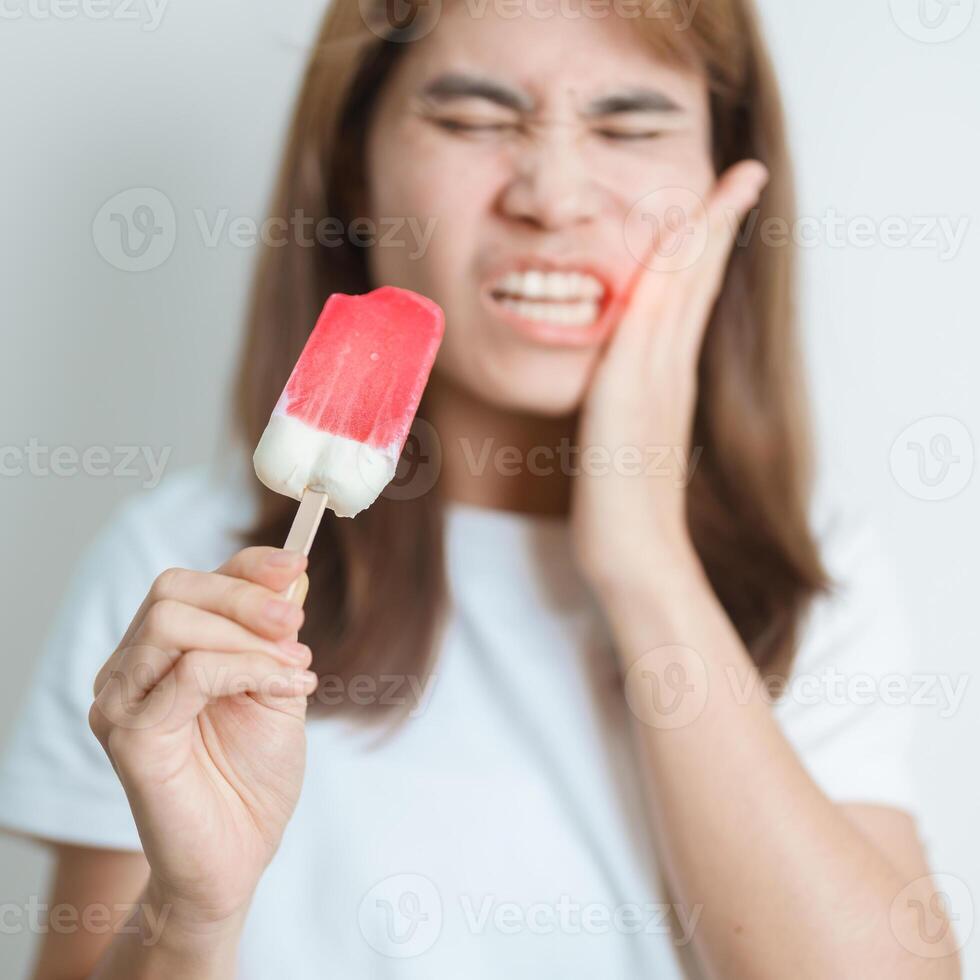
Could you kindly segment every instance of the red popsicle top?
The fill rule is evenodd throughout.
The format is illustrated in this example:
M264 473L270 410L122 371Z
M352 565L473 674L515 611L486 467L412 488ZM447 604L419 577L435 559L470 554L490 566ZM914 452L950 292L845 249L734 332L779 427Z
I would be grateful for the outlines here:
M400 454L406 440L444 332L444 313L433 300L400 287L384 286L362 295L335 293L329 297L289 379L277 410L321 431L345 437L378 448L392 448Z

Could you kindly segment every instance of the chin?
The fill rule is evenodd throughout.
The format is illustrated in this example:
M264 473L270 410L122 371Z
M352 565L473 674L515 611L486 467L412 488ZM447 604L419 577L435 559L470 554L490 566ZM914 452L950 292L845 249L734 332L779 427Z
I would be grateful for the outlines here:
M570 366L557 364L555 351L541 357L524 359L520 365L500 366L481 372L478 376L460 380L473 396L500 410L555 419L573 415L579 410L587 389L588 373L577 363L573 371Z

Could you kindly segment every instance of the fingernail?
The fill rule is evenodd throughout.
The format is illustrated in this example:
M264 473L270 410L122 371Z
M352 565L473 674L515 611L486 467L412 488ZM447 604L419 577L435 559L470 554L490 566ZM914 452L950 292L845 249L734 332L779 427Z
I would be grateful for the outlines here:
M279 648L288 659L298 663L302 663L309 659L312 655L311 649L307 645L294 641L283 641L277 645Z
M269 565L276 567L291 567L297 565L304 557L301 553L281 550L277 550L269 555L266 560Z
M301 613L299 607L287 601L275 599L269 599L264 608L264 615L270 620L278 624L288 624L299 620Z
M312 671L307 670L296 674L291 679L293 684L296 689L304 689L312 684L317 684L319 680L318 675Z

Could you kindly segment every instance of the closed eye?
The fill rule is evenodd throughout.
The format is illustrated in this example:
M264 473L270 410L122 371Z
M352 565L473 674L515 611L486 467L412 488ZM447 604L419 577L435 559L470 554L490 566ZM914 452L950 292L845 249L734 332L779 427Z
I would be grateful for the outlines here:
M518 128L515 123L475 123L452 119L435 119L435 123L446 131L454 133L494 133L514 131Z
M659 130L643 131L626 131L611 129L598 129L594 131L604 138L614 141L636 141L656 139L662 136L663 132Z

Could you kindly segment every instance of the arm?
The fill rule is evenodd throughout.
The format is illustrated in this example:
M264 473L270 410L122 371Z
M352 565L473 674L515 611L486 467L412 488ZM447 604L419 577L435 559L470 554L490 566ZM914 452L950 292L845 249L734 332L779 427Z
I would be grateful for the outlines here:
M214 934L206 945L198 935L182 933L162 902L154 899L149 884L149 867L142 853L58 845L53 879L45 903L47 910L68 910L71 917L61 920L67 924L57 928L47 923L32 980L123 980L139 980L152 977L225 978L234 976L234 950L238 935L229 935L224 943Z
M42 936L32 980L73 980L89 976L127 915L120 907L131 905L144 888L148 877L148 865L140 852L115 851L58 844L54 849L55 865L45 902L48 909L66 907L72 910L81 927L61 930L47 927ZM109 913L98 919L104 907Z
M213 574L171 568L156 580L122 640L95 678L89 720L126 792L143 847L143 855L73 847L61 848L51 900L78 927L58 930L54 916L37 969L36 980L187 978L193 980L230 980L235 974L238 942L256 884L276 850L299 793L304 769L306 697L316 676L304 671L312 652L296 640L306 586L304 557L268 547L241 551ZM282 601L283 590L298 580L292 605Z
M606 602L627 673L630 703L643 721L634 727L649 784L650 823L658 835L666 872L682 905L703 907L693 944L713 977L737 980L752 978L876 976L954 980L959 974L951 932L934 897L926 862L911 819L887 808L836 806L813 783L782 734L758 686L749 686L755 667L701 572L692 553L664 562L671 580L654 583L640 595L609 595ZM651 697L650 677L666 683L668 665L690 685L680 706ZM941 937L926 949L923 936Z
M865 977L953 979L960 975L941 903L936 901L911 820L886 809L836 806L815 786L779 728L763 695L756 667L710 585L687 532L683 473L644 478L616 473L574 480L571 521L578 559L607 613L624 671L648 793L650 825L659 842L665 872L679 902L701 913L692 943L709 976L722 980ZM697 370L701 340L725 276L739 221L757 200L767 177L759 164L747 160L723 174L699 213L690 214L683 242L654 243L644 268L638 269L615 335L598 367L581 414L579 440L583 446L666 446L689 451L697 391ZM926 952L919 930L942 940Z

